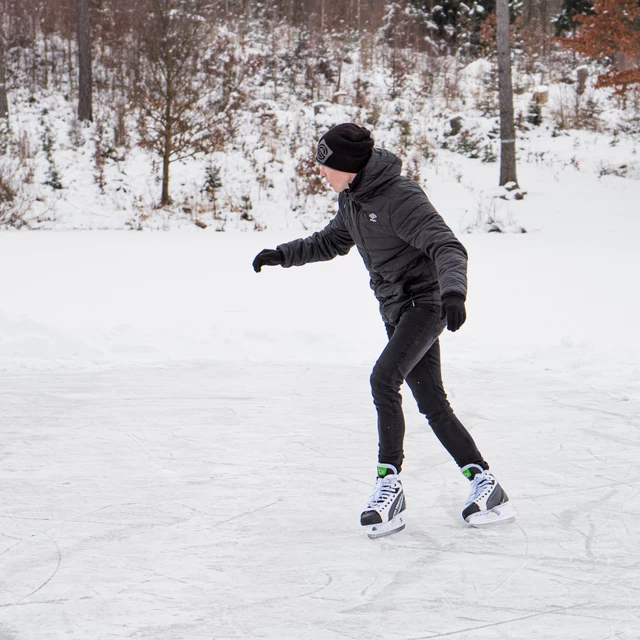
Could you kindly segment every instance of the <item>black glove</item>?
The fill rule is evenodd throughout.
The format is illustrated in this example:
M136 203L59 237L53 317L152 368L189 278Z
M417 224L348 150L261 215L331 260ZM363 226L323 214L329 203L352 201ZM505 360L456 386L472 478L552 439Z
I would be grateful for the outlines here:
M264 249L256 256L253 262L253 268L256 273L260 272L263 266L276 266L281 265L284 261L284 253L280 250Z
M441 319L447 318L447 327L450 331L455 332L464 324L466 317L465 301L463 297L457 294L447 294L442 300Z

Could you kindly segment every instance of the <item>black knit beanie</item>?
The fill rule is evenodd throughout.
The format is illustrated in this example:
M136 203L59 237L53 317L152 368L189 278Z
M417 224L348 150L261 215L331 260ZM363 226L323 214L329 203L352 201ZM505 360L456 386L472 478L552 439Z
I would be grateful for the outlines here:
M350 173L358 173L368 162L374 142L369 130L352 123L345 123L336 126L325 133L317 144L316 151L316 159L318 163L339 171Z

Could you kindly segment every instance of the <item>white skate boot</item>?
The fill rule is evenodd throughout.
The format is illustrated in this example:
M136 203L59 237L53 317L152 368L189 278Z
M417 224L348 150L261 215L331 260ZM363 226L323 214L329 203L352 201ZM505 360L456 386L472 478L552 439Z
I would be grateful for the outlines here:
M402 484L395 466L380 463L377 468L378 474L374 490L370 497L366 508L361 515L361 524L365 529L368 536L372 539L383 537L405 529L404 514L406 507Z
M462 473L471 481L470 493L462 513L463 519L474 527L495 524L502 522L512 522L515 518L515 510L509 500L508 496L491 472L475 464L470 464L461 469Z

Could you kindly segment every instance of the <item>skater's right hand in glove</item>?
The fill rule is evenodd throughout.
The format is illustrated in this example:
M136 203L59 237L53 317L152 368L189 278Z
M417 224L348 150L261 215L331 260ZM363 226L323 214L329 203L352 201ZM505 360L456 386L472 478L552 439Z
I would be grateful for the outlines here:
M263 266L278 266L283 264L284 260L284 255L282 251L277 249L274 250L270 249L265 249L258 253L253 262L253 268L256 273L260 272Z
M447 327L450 331L455 332L464 324L466 317L465 301L462 296L455 294L450 294L442 298L441 319L447 318Z

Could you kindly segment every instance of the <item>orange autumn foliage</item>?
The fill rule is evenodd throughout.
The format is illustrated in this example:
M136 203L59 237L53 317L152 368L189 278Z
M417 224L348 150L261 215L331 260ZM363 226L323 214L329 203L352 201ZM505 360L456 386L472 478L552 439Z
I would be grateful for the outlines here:
M599 75L596 87L615 87L617 93L624 93L629 86L640 83L640 2L636 0L595 0L594 5L594 14L589 16L577 15L573 19L580 24L577 37L560 39L563 45L576 51L591 59L600 60L613 57L613 66L607 71Z

